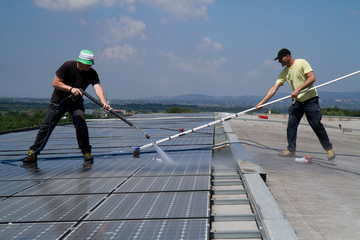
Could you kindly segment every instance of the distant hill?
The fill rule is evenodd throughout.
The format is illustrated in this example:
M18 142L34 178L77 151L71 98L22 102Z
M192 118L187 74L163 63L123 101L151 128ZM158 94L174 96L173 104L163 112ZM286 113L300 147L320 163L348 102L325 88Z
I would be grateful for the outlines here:
M111 99L109 104L122 106L126 105L130 107L134 106L138 107L143 104L143 108L152 107L160 107L162 109L161 105L169 105L190 106L192 107L197 106L202 108L206 107L209 109L232 109L247 109L256 105L263 97L251 95L233 97L235 96L211 96L200 94L184 94L186 95L172 96L174 97L161 96L129 100L123 99ZM360 92L325 92L319 91L320 101L321 108L332 107L337 107L352 110L360 110ZM0 98L0 111L6 111L35 108L36 109L43 109L47 107L50 99L44 98ZM287 99L271 105L267 107L282 112L286 112L291 100ZM278 92L271 100L275 100L288 95L290 93L282 93ZM88 109L89 104L96 109L97 106L87 99L84 99Z
M111 100L112 103L121 104L129 103L136 104L144 104L148 103L157 104L171 104L188 105L228 107L251 107L256 105L264 96L244 95L246 96L211 96L200 94L186 94L172 97L161 96L129 100L123 100L115 99ZM318 91L320 99L321 108L334 107L345 108L351 110L360 110L360 92L326 92ZM285 100L271 105L271 108L279 108L283 109L288 107L291 100L287 99ZM278 92L271 100L275 100L289 95L289 93L282 93Z

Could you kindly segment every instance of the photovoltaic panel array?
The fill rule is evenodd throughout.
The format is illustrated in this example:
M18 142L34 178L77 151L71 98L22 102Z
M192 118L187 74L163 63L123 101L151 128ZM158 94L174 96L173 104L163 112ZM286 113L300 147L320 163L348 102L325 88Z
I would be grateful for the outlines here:
M141 153L139 158L133 158L132 153L135 148L149 143L142 133L122 122L114 119L88 121L90 140L95 158L95 162L92 168L84 168L82 156L78 148L73 125L57 126L43 152L39 155L38 170L30 171L19 166L21 162L16 160L27 155L27 149L34 141L37 130L0 135L0 160L15 160L9 164L0 164L0 239L181 239L209 239L209 213L213 128L208 128L160 144L161 149L165 150L171 162L167 161L152 147ZM137 115L130 119L134 124L147 132L153 141L179 133L182 129L187 130L215 120L213 114L157 114L155 115Z

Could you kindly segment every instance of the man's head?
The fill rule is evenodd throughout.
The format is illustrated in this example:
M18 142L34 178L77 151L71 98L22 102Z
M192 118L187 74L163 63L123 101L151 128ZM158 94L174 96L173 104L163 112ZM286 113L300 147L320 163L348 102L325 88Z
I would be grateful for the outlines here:
M279 51L277 57L273 60L280 60L284 57L288 55L292 56L291 55L291 53L288 49L284 48Z
M279 51L277 57L273 60L278 60L282 65L283 66L288 65L291 60L291 53L288 49L284 48Z
M78 64L78 69L79 67L80 71L89 71L92 65L94 65L94 54L92 51L88 50L81 50L81 51L77 60Z
M88 50L81 50L81 51L77 60L77 61L87 65L94 65L94 53L92 51Z

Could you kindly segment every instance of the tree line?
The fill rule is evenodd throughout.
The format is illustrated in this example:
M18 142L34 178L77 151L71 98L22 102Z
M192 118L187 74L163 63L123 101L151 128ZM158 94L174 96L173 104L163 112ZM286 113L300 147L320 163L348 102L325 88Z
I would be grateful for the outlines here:
M4 113L0 115L0 132L25 128L39 127L42 123L45 118L46 114L46 110L42 109L31 109L28 111L11 111ZM58 123L67 123L72 122L72 118L70 114L66 113L63 118ZM99 114L85 114L86 118L89 119L100 118Z
M45 117L46 113L46 109L31 109L28 111L10 111L0 114L0 132L18 129L34 127L39 127L42 123ZM204 108L197 106L185 107L175 106L171 106L165 109L163 105L161 111L159 106L157 106L154 112L151 108L147 108L148 109L145 113L163 112L170 113L184 113L207 112L238 112L243 111L240 109L222 109L217 107L215 108L206 107ZM360 117L360 111L356 111L344 109L336 107L330 107L322 109L323 115L332 116L341 116ZM85 114L86 118L89 119L103 118L104 116L99 113L95 113L93 114ZM60 120L60 123L68 123L72 122L71 114L66 113L63 119ZM113 117L111 114L108 114L106 118ZM144 109L147 107L142 105L140 109ZM271 111L274 113L277 111Z

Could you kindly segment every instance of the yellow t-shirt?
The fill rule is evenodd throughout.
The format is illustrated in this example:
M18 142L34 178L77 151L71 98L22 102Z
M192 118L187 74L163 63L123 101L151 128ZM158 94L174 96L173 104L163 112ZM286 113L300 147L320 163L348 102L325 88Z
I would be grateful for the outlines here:
M298 87L304 83L306 79L306 74L313 71L313 70L310 65L306 60L302 59L295 59L295 60L294 64L290 67L285 67L279 75L278 78L276 82L280 84L281 86L286 80L293 91ZM314 97L318 96L316 89L312 89L314 90L308 91L309 92L299 94L296 98L297 101L302 102ZM313 83L310 87L303 89L305 90L314 87Z

